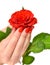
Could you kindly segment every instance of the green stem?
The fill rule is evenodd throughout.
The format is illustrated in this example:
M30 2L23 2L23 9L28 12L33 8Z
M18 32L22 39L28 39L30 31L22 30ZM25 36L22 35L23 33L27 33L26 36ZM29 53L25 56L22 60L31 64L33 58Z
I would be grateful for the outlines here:
M23 63L22 65L24 65Z

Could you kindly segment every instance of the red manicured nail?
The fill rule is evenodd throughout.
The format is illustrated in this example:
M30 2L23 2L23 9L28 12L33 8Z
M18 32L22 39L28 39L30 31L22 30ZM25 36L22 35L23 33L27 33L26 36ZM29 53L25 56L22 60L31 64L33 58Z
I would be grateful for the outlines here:
M24 29L24 27L20 27L19 32L22 32Z
M25 32L28 33L30 31L30 27L26 28Z
M29 32L31 33L34 27L33 25L32 27L31 27Z

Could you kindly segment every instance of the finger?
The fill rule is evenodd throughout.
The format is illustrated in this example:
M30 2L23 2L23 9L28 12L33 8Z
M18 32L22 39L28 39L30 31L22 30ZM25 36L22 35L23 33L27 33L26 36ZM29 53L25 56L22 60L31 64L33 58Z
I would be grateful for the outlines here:
M12 56L10 60L10 62L14 63L14 64L19 61L20 57L21 57L21 53L25 40L28 33L25 32L26 29L25 28L21 35L19 40L18 41L18 42L14 51Z
M5 39L10 41L11 37L12 38L15 31L15 28L12 28L12 30L10 34L6 37L7 38Z
M15 28L9 27L12 28L12 32L8 35L10 36L8 36L3 40L5 41L6 40L10 40L9 37L10 39L15 31ZM5 28L1 30L4 32L6 32L6 29L8 26Z
M0 45L0 49L3 49L4 50L8 44L9 42L12 37L12 35L13 35L15 30L13 29L11 33L10 33L8 37L1 41Z
M23 47L21 55L22 57L23 55L27 49L30 43L31 36L31 32L30 34L29 32L26 38L26 40ZM19 62L20 64L20 59Z
M8 37L3 40L2 40L1 44L0 44L2 48L6 48L6 46L7 46L9 42L12 37L13 33L14 35L15 29L12 29L12 31L9 35Z
M23 49L21 55L22 57L23 55L27 49L29 45L31 37L31 33L32 33L33 27L29 29L31 30L29 31L30 33L28 33L28 35L24 44Z
M24 44L23 49L21 55L22 57L28 47L30 43L31 35L31 33L28 33L26 40Z
M13 52L18 40L21 34L21 31L20 33L18 28L13 35L12 39L9 41L9 43L6 48L4 54L7 55L8 58L10 58ZM9 55L8 53L9 51Z

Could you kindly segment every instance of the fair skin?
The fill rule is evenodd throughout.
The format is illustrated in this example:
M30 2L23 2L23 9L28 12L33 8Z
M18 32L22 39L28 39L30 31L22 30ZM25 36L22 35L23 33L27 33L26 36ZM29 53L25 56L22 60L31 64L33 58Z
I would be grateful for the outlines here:
M7 38L3 39L0 43L0 65L6 64L10 65L14 65L15 63L19 62L19 61L21 57L24 53L28 47L30 41L31 33L29 32L27 33L25 32L26 28L21 32L19 32L19 28L20 29L19 27L16 31L13 27L12 31ZM5 31L5 30L6 29L2 30Z

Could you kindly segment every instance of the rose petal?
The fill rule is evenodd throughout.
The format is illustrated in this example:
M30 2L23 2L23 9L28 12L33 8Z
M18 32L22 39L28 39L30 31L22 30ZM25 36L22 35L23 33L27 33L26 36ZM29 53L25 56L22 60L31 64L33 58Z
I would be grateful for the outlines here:
M31 26L37 23L37 19L36 18L32 18L34 19L27 25L30 26Z

